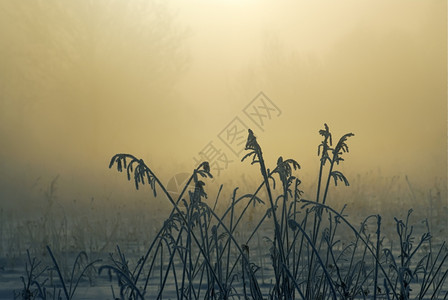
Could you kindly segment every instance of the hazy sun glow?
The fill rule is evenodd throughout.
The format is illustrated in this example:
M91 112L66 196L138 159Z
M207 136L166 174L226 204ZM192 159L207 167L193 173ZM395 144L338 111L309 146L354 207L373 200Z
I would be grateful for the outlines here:
M217 135L237 116L255 130L264 148L269 163L274 164L279 155L296 158L313 179L317 163L316 148L320 140L318 130L327 122L337 135L354 132L350 155L344 167L352 174L381 170L384 176L407 175L414 181L431 186L438 180L446 184L446 1L440 1L204 1L94 1L34 1L20 2L7 0L0 3L1 70L0 75L0 137L3 142L0 150L2 193L12 197L22 190L19 178L29 186L40 176L47 178L59 174L78 195L105 194L96 187L112 185L107 168L110 156L121 151L133 153L151 162L165 181L178 172L190 171L199 152L212 140L223 152L226 148ZM245 116L243 110L261 90L281 109L281 115L258 128ZM240 157L232 157L233 162L220 177L223 181L231 174L250 172L249 166L238 163Z

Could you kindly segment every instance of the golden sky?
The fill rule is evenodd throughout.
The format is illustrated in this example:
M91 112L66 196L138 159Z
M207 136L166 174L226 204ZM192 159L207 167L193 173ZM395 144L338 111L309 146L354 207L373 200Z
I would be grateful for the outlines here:
M232 174L251 173L255 167L239 161L222 139L222 133L235 118L254 130L263 148L268 165L273 168L278 156L296 159L302 166L303 181L314 181L318 165L317 146L321 139L317 132L327 122L336 139L348 132L356 133L349 141L350 151L342 168L348 175L380 170L385 176L408 175L412 182L419 182L429 187L440 181L446 189L447 160L447 2L440 0L416 1L268 1L264 0L122 1L0 1L0 176L2 200L26 196L38 178L46 181L60 173L61 191L73 197L106 196L124 178L107 169L110 156L120 152L131 153L144 159L165 182L177 173L190 171L199 152L211 143L232 161L217 179L223 181ZM260 91L278 108L260 127L246 114Z

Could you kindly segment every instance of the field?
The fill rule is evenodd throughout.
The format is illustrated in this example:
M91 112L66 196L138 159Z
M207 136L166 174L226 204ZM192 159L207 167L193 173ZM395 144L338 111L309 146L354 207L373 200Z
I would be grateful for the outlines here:
M339 169L353 133L344 134L336 143L326 123L320 133L323 142L319 146L320 169L317 182L307 187L294 173L301 167L295 160L279 157L276 166L266 166L261 146L253 132L249 129L243 163L260 171L259 181L249 193L246 186L235 187L230 193L225 193L222 186L215 188L213 193L208 192L209 180L213 177L208 162L200 163L178 192L168 191L148 164L131 154L118 154L112 157L109 167L121 171L134 186L147 194L149 185L155 201L166 203L156 209L149 201L127 206L92 200L88 203L59 204L55 196L57 177L45 191L46 205L41 212L26 214L2 210L0 220L0 298L33 299L353 299L448 299L448 249L444 241L447 235L447 214L446 192L442 187L420 192L406 178L381 178L382 190L372 190L369 175L347 178ZM357 189L337 190L342 185L349 186L355 181Z

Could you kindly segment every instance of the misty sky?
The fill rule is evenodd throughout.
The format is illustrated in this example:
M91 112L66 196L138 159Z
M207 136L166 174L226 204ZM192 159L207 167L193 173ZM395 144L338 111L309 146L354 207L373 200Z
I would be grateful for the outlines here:
M69 194L71 198L109 195L114 186L125 183L125 178L107 169L111 155L122 152L131 153L144 159L166 183L176 173L191 171L196 156L211 142L232 161L217 179L218 181L236 173L252 172L255 167L240 160L220 138L220 134L235 118L254 130L264 151L268 164L273 167L278 157L295 158L302 166L303 180L313 181L318 165L317 146L321 139L317 132L327 122L336 139L348 132L356 133L349 141L350 151L342 168L348 174L364 173L373 170L387 176L408 175L410 180L430 187L439 181L446 188L447 158L447 1L258 1L254 0L132 1L7 1L0 1L0 195L3 203L32 194L35 184L44 184L60 174L61 192ZM262 91L278 109L259 127L244 111Z

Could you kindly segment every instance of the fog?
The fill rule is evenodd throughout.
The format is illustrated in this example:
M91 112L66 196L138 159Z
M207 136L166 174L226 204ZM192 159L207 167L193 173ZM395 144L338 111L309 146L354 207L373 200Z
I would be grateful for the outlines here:
M240 185L239 174L258 176L256 167L240 160L243 153L234 154L223 140L223 132L235 118L254 130L269 166L273 168L279 156L296 159L302 167L298 177L310 184L315 181L318 165L317 146L321 140L318 132L326 122L336 139L350 131L356 135L349 140L350 150L341 167L348 177L373 171L380 176L408 176L410 182L427 190L438 184L445 190L447 177L447 1L291 1L220 0L168 1L20 1L6 0L0 2L0 193L2 207L29 204L59 174L59 198L73 199L108 198L123 199L139 195L123 175L108 169L110 158L117 153L131 153L144 160L165 183L178 173L191 172L201 151L211 142L229 159L222 170L213 170L216 180L211 185L227 182L234 175L233 185ZM271 109L263 117L247 113L261 91Z

